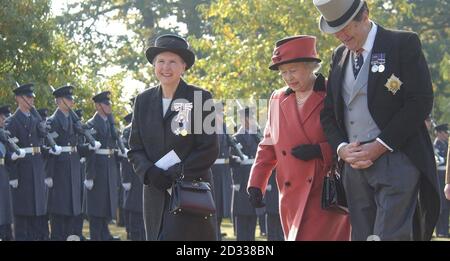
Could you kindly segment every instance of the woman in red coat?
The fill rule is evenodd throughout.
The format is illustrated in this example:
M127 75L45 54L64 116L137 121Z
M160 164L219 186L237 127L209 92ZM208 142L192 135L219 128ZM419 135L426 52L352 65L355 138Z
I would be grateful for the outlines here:
M270 98L268 118L263 140L259 145L254 165L252 167L248 187L251 202L256 207L263 207L262 196L272 171L276 167L276 178L279 190L280 213L284 234L286 240L350 240L350 226L348 216L327 211L321 209L321 196L323 180L332 163L333 152L324 135L320 122L320 112L323 107L325 92L325 80L323 76L314 72L319 69L321 60L317 57L315 45L315 37L309 36L295 36L277 41L272 59L271 70L278 70L287 86L274 92Z

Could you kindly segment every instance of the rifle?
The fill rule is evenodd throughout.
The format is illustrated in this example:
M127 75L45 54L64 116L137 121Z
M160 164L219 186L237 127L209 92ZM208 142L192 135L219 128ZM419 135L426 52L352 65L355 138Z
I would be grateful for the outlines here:
M248 158L248 156L243 153L242 150L242 145L236 141L235 137L234 137L230 135L225 132L224 134L226 135L228 143L235 149L237 153L241 160L247 160ZM231 121L234 126L236 125L234 121L232 119Z
M16 143L18 142L18 139L16 138L11 138L11 133L3 128L0 128L0 141L8 146L10 150L19 155L20 153L19 149L20 149Z
M123 141L118 133L118 132L115 127L115 125L114 118L112 113L108 114L107 115L108 120L110 123L110 128L112 137L116 140L118 146L122 154L125 154L126 150Z
M54 139L55 138L59 135L56 133L52 134L48 132L49 128L49 126L47 126L45 122L43 124L43 120L39 113L37 111L35 107L28 103L28 101L21 96L23 101L30 107L30 113L37 118L40 123L41 124L45 125L45 126L42 131L44 131L46 134L46 139L51 148L55 151L56 151L56 147L57 145ZM20 85L16 80L16 84L18 88Z
M264 137L264 136L259 125L258 124L256 120L255 121L255 122L257 130L256 134L260 142ZM236 100L236 102L240 110L244 108L239 101L240 100ZM251 117L249 114L249 118Z
M69 115L71 118L74 125L73 125L75 130L80 134L84 136L88 142L92 147L95 147L95 143L96 141L89 130L84 128L83 125L84 125L81 121L77 114L74 112L72 108L68 106L64 100L63 98L62 101L66 107L67 108L69 109ZM50 84L50 88L54 91L53 85L52 87Z

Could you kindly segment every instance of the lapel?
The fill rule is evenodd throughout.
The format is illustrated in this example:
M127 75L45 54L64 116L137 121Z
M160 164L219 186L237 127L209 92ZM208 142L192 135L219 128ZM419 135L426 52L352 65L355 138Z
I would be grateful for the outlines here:
M341 103L343 102L342 95L342 85L344 77L345 69L347 65L348 57L350 53L348 49L344 47L345 48L339 61L336 67L336 76L334 77L338 77L336 81L337 85L336 84L337 88L332 88L335 105L336 104Z
M324 92L313 92L299 112L300 119L299 119L302 125L305 124L313 113L322 102L324 98L325 94Z
M384 28L377 24L377 32L374 43L371 55L379 53L386 53L385 59L386 57L386 65L388 59L392 59L394 57L390 57L388 53L394 42L390 38L390 36ZM378 85L377 83L379 80L382 73L377 73L379 72L373 73L369 68L368 87L368 107L371 108L371 103L373 99L375 93L375 89ZM371 56L367 58L371 60Z
M368 75L363 73L368 73L370 70L369 66L370 62L371 53L370 52L365 61L352 87L352 91L351 92L350 97L348 100L347 105L349 105L357 95L363 87L367 85L368 77L367 78ZM352 71L351 73L351 77L354 77Z
M294 130L293 133L299 133L303 132L301 127L301 123L297 111L298 111L296 102L295 93L292 93L287 96L284 96L285 98L280 97L280 104L281 110L283 113L286 119L287 124ZM282 96L284 95L283 93Z
M97 113L94 116L94 124L96 131L98 131L100 135L98 136L106 137L106 127L105 122L101 116Z
M307 100L301 110L299 110L299 119L302 124L304 124L309 118L316 109L322 102L324 98L326 89L326 85L324 76L320 74L317 74L317 77L314 84L313 88L313 92L309 98Z
M178 99L187 99L187 84L181 79L179 84L175 92L168 109L163 119L164 121L165 122L171 119L174 115L178 114L179 113L174 110L172 110L172 103ZM162 98L162 89L160 90L161 94L160 94ZM162 104L162 100L160 99L159 103Z
M57 109L54 115L57 120L57 121L63 131L64 130L66 133L68 130L68 122L66 122L67 120L64 115L61 111Z
M31 127L30 125L32 123L28 121L28 119L23 112L18 109L17 109L15 113L14 114L15 118L19 121L20 125L24 126L24 127L29 134Z

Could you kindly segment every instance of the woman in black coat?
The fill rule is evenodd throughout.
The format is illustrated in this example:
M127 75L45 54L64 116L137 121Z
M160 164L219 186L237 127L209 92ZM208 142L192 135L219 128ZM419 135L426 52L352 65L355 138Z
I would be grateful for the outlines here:
M144 215L147 240L216 240L214 220L210 217L181 213L173 214L169 212L170 190L174 180L182 176L189 181L211 181L211 173L210 169L218 155L218 145L214 122L214 105L211 94L205 90L188 84L181 78L185 71L194 64L195 56L188 48L188 43L182 38L172 35L164 35L157 38L154 46L149 48L146 53L147 58L154 67L155 74L160 84L143 92L137 96L135 102L130 140L130 151L128 155L137 174L144 183ZM177 154L181 162L165 170L156 166L155 163L172 150Z

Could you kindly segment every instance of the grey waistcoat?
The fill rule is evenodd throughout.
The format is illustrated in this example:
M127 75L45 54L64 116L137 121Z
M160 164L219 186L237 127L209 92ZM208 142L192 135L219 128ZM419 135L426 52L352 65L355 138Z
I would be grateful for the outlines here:
M348 136L350 142L358 141L362 142L376 139L380 132L380 130L374 121L368 109L367 91L370 62L371 53L369 53L356 79L354 77L352 69L352 62L349 60L346 67L343 82L342 95L344 102L344 121ZM347 59L351 59L351 54L349 54Z

